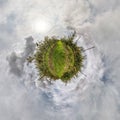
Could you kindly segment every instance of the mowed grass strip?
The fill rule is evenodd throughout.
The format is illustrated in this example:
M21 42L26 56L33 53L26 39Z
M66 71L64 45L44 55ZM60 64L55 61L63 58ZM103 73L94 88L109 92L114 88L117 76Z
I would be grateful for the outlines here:
M64 74L64 70L66 62L66 55L64 45L61 41L57 41L55 45L53 50L50 51L51 54L48 55L50 55L49 58L50 59L49 64L51 64L52 67L51 68L52 73L57 77L59 78Z
M44 61L46 66L51 74L53 76L58 79L59 78L61 78L64 74L65 73L69 71L73 68L74 64L74 57L72 49L63 42L59 40L57 41L51 46L50 45L47 52L46 52Z

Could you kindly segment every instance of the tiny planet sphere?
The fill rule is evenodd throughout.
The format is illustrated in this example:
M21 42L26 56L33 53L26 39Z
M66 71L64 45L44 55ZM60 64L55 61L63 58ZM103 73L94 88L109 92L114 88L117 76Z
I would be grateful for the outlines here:
M81 69L83 66L83 62L84 58L82 54L83 49L82 47L78 47L73 41L74 37L75 37L75 33L72 34L72 35L68 37L64 37L60 39L54 37L50 38L49 37L45 37L45 39L43 43L40 42L35 44L37 45L35 56L34 54L34 57L30 57L27 59L31 62L34 58L35 62L35 64L37 69L39 73L40 78L47 77L51 79L52 80L56 80L60 79L64 82L66 83L66 82L70 81L72 77L77 75L81 70Z

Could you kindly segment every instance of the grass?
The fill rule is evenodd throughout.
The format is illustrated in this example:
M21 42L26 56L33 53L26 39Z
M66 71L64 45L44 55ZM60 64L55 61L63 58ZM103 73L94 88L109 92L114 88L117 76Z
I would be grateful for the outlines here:
M64 70L66 62L66 58L65 49L63 43L61 41L57 41L56 45L55 46L53 52L52 50L50 56L51 54L50 59L50 60L52 64L51 71L53 71L56 76L60 78L64 73Z
M67 71L73 66L74 62L74 56L71 49L69 48L68 50L67 46L61 41L59 40L55 42L54 45L55 46L53 46L49 49L48 50L46 53L46 55L45 64L50 67L48 67L48 68L51 73L58 78L61 78L64 74L66 71Z
M34 57L31 57L27 59L30 61L34 58L36 66L36 67L38 70L40 76L45 77L45 76L54 80L60 79L64 82L68 82L73 76L77 75L78 72L82 70L81 69L83 65L83 61L84 57L82 56L82 52L83 48L82 47L78 47L74 42L73 44L73 40L75 36L75 34L72 35L67 38L65 38L57 39L53 37L51 38L45 37L45 41L42 43L37 43L37 49L35 54Z

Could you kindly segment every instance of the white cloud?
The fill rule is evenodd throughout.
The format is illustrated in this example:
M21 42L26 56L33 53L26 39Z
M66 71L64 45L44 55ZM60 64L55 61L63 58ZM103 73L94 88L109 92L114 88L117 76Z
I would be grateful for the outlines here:
M120 104L119 100L120 96L120 83L119 81L120 77L119 72L120 74L120 54L119 50L120 40L120 33L119 35L120 27L120 23L119 19L120 17L119 8L120 4L118 0L111 1L103 0L90 0L86 1L82 0L60 0L62 1L54 0L38 0L23 0L14 0L6 1L0 0L0 68L0 120L59 120L61 119L66 120L68 119L73 120L120 120ZM75 29L80 36L81 34L83 38L80 39L79 44L84 46L86 48L91 46L92 44L96 46L96 49L86 52L87 56L86 67L84 71L87 75L86 79L82 74L78 79L74 80L67 86L63 86L63 84L59 81L55 83L51 86L47 86L48 88L43 89L43 86L39 88L35 87L36 74L33 67L29 66L30 67L25 66L25 60L28 55L34 50L34 44L32 41L28 41L26 45L23 37L27 37L30 35L34 36L35 41L40 40L45 35L63 35L63 33L70 34L66 27L71 27ZM43 16L48 21L51 26L53 26L49 33L41 34L35 33L32 29L30 23L37 18L37 19ZM18 76L15 76L8 70L11 69L12 73L16 74ZM7 61L5 56L9 56ZM22 75L19 78L19 74ZM11 53L15 51L12 55Z

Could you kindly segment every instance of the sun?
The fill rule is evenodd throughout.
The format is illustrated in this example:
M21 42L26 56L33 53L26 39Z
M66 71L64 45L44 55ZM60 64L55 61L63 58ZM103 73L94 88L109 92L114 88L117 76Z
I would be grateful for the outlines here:
M40 33L47 33L50 29L50 24L47 20L43 19L36 19L38 20L34 20L32 23L32 29L35 31L33 32Z

